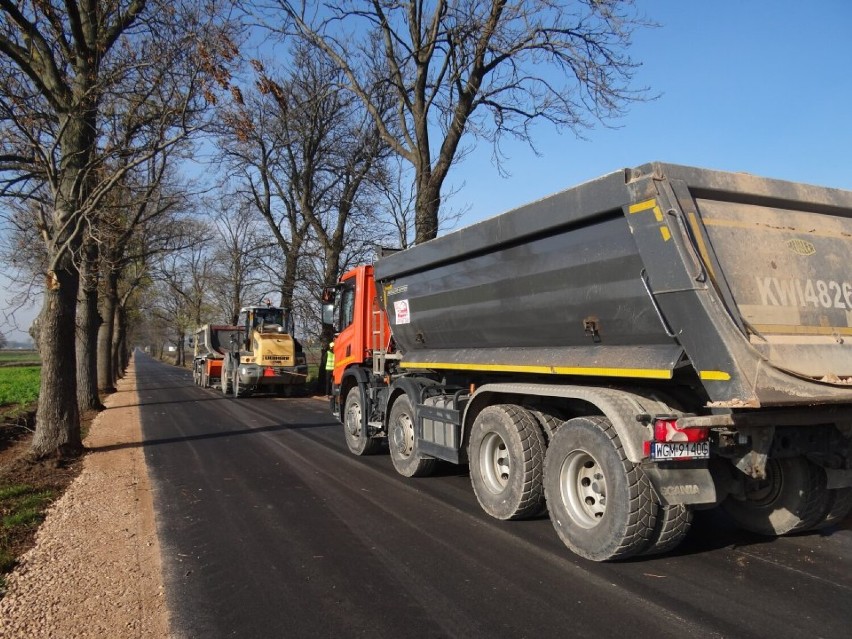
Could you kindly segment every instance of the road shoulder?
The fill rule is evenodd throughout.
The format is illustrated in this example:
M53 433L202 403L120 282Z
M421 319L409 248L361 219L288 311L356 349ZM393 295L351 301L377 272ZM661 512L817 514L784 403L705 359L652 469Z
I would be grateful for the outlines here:
M107 408L95 420L85 443L88 449L82 471L66 492L51 508L38 534L36 545L24 555L15 571L8 577L8 593L0 603L0 636L19 637L136 637L157 639L169 636L168 617L163 590L160 552L155 523L151 487L144 457L135 368L132 363L116 392L105 401Z

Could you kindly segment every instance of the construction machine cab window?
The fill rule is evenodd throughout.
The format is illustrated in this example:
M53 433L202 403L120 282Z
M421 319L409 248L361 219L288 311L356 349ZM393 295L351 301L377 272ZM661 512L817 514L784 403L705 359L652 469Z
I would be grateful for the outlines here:
M240 325L245 327L245 336L250 335L253 330L257 330L263 333L276 332L292 334L293 329L292 322L292 318L286 310L274 307L250 307L243 310L240 314Z

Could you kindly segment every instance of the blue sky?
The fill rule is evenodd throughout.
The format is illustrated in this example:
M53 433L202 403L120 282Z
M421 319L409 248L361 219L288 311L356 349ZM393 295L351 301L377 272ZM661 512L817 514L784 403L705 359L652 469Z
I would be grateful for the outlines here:
M503 179L491 161L491 149L480 145L450 174L449 183L458 190L446 205L467 211L458 226L474 222L623 167L636 166L652 160L749 173L852 190L852 2L845 0L712 0L637 0L637 6L660 27L636 32L630 56L643 65L635 77L635 86L646 86L661 97L651 102L634 104L622 119L586 132L584 141L543 126L536 130L537 157L526 145L514 144L504 147L510 156L503 167L512 175ZM0 330L15 340L24 336L3 321L7 283L0 278ZM17 313L17 324L26 329L35 313Z
M618 169L657 160L723 170L743 172L852 190L852 2L841 0L713 0L637 0L637 6L661 27L636 32L630 57L643 64L634 81L661 96L656 100L632 105L626 117L613 123L617 128L595 127L580 141L567 132L559 137L549 128L541 127L535 131L539 157L522 145L510 146L509 179L502 179L491 162L490 149L483 147L471 154L449 178L460 189L451 202L455 208L471 207L460 222L462 226Z

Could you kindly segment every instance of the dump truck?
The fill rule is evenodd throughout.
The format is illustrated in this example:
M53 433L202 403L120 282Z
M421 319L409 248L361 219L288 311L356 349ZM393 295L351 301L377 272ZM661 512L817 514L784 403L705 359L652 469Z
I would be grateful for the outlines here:
M595 562L662 553L677 547L691 526L693 510L720 506L744 529L771 536L831 527L852 510L852 192L657 162L610 174L349 271L334 289L324 291L323 320L335 328L331 408L341 421L348 449L357 456L387 450L398 473L410 477L430 474L439 460L468 465L473 491L482 509L496 519L518 519L548 514L559 537L575 553Z
M239 319L240 332L234 335L223 362L221 389L225 395L231 394L235 397L245 397L259 392L289 396L302 393L306 387L308 370L306 358L301 345L293 336L294 322L292 315L285 309L268 304L244 307L240 310Z
M221 383L221 371L225 356L230 350L233 337L238 337L241 330L240 326L213 324L207 324L195 329L193 340L194 357L193 362L193 377L195 384L205 388L219 387Z

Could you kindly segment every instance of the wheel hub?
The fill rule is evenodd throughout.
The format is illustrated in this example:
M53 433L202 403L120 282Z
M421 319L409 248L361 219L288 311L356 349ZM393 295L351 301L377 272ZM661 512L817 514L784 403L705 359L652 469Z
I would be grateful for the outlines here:
M413 451L414 439L414 430L409 415L403 414L398 417L391 430L391 444L397 453L404 457L410 456Z
M509 455L506 444L500 435L494 432L489 432L483 439L480 451L480 469L485 485L492 493L499 494L504 490L510 481L511 469Z
M783 482L783 475L778 461L774 459L768 459L766 466L766 478L762 480L747 481L745 489L745 501L755 506L768 506L773 504L777 499L781 491Z
M584 528L592 528L598 525L606 510L606 498L607 492L606 479L597 460L585 451L575 450L564 461L560 470L559 480L562 500L569 514L574 522Z
M361 415L360 406L356 405L349 408L346 413L346 420L345 422L347 431L353 436L357 436L360 432L361 428Z

